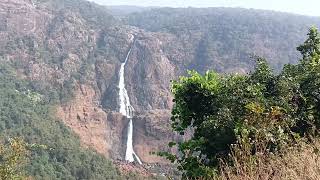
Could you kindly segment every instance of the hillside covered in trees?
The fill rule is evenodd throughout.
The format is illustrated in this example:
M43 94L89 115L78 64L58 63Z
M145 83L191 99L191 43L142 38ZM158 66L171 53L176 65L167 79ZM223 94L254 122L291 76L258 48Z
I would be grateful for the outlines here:
M298 54L295 50L295 46L303 42L304 36L301 35L306 33L308 28L313 25L320 25L319 18L270 11L252 10L236 8L156 8L155 9L132 13L123 17L123 21L128 24L135 26L154 32L162 32L175 34L182 43L184 50L194 52L194 58L197 64L190 64L189 69L195 69L203 73L208 69L212 68L219 72L231 71L230 67L247 69L248 66L252 67L248 57L253 54L264 57L268 60L272 68L278 71L287 63L297 63L299 58Z
M37 179L106 179L104 178L114 179L120 176L117 171L110 161L106 160L103 156L97 154L92 151L81 148L80 141L73 132L54 116L52 109L53 104L46 102L44 96L40 94L33 88L31 84L24 80L20 80L13 68L5 64L1 64L0 69L0 133L0 137L2 141L7 140L14 137L23 137L24 141L31 144L45 145L46 148L32 149L28 155L30 159L26 163L26 168L18 172L28 172L24 174Z

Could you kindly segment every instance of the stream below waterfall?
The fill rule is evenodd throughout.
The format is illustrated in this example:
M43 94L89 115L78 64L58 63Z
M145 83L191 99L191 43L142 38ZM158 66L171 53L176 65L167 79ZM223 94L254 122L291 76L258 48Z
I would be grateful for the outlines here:
M142 163L140 159L134 151L133 148L133 124L132 117L133 119L134 108L131 106L129 97L127 91L125 87L125 80L124 78L125 66L128 60L131 53L132 48L134 45L134 40L133 43L130 49L127 54L125 61L121 65L119 73L119 93L120 107L119 112L123 115L127 117L127 119L129 119L127 135L126 151L125 160L129 162L133 162L136 160L139 164L143 164Z

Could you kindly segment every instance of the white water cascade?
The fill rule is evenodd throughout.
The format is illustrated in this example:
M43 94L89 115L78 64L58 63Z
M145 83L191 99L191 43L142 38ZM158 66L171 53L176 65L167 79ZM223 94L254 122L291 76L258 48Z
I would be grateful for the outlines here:
M133 162L136 160L139 164L143 164L142 163L140 159L136 154L133 149L133 122L132 120L133 116L134 108L131 106L129 97L126 90L125 86L124 73L125 67L131 52L132 48L132 46L127 54L127 55L124 63L122 63L120 68L119 75L119 93L120 107L119 111L122 115L126 116L129 120L127 138L126 151L125 160L129 162ZM132 41L133 39L135 37L132 37Z

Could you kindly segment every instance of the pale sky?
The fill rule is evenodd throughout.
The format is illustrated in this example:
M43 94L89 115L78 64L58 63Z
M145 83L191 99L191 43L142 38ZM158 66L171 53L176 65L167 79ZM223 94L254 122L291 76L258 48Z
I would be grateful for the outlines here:
M99 4L108 5L124 5L147 6L157 6L178 7L239 7L246 8L263 9L294 13L298 14L314 16L320 16L320 0L89 0L94 1Z

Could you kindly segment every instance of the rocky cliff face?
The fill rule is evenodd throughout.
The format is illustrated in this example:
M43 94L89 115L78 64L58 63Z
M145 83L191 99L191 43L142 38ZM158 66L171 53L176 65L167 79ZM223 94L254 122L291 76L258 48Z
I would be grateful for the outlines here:
M196 33L184 39L175 34L167 32L150 32L134 27L122 25L101 7L85 1L79 1L76 7L71 0L60 1L2 0L0 4L0 51L1 63L7 63L13 65L22 78L28 79L31 83L33 88L41 93L46 97L48 102L56 105L56 115L80 137L83 146L91 148L112 159L124 159L128 120L117 112L119 107L118 90L118 74L121 62L123 62L130 47L132 46L132 51L125 69L125 79L132 106L137 111L134 120L134 149L143 162L150 163L163 162L161 158L148 154L153 151L168 150L167 142L180 137L170 131L170 110L173 105L170 90L170 81L185 73L187 69L194 68L201 70L219 66L208 59L201 61L197 48L201 47L199 44L204 37ZM250 67L242 64L240 67L233 65L223 70L233 72L247 72ZM265 46L265 53L274 52L272 48ZM134 44L129 40L132 34L136 36ZM195 44L190 43L190 37Z

